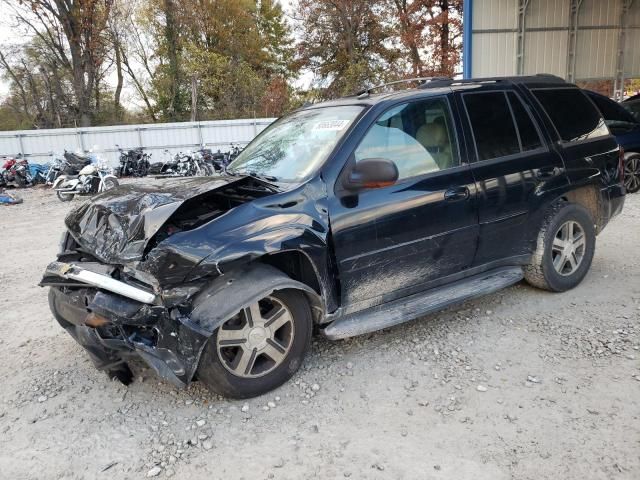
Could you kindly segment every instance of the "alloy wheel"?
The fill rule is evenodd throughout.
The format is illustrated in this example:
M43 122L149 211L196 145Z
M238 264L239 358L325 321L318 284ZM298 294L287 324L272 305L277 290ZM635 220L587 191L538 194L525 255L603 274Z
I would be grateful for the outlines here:
M584 257L586 244L585 233L580 224L574 221L567 221L557 231L552 244L552 260L555 270L561 275L568 276L574 273L580 266Z
M234 375L243 378L256 378L267 374L283 363L292 345L295 332L293 318L288 308L275 297L269 296L250 305L222 325L217 333L216 344L218 355L225 368Z
M625 187L628 192L637 192L640 188L640 157L636 156L633 156L625 161L624 168L624 179Z

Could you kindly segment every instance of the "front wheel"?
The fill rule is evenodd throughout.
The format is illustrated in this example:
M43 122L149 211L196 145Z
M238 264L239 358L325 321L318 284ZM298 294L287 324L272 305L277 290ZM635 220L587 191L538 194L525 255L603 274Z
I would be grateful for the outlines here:
M56 191L56 192L58 199L62 201L63 202L67 202L73 200L74 196L74 194L67 193L63 193L59 191Z
M563 203L555 204L549 211L538 234L537 247L530 265L526 266L524 270L527 282L534 286L551 291L560 292L573 288L581 282L589 270L595 250L596 232L593 219L588 211L582 205Z
M264 394L276 388L289 380L298 369L310 347L312 328L312 318L309 303L302 292L295 290L284 290L275 292L252 304L224 323L209 340L202 354L197 373L199 379L214 392L230 398L248 398Z
M103 180L103 191L112 190L110 189L116 188L119 186L119 182L114 178L107 178Z
M631 153L630 155L626 156L624 166L624 182L627 193L637 193L640 189L640 154L636 153Z

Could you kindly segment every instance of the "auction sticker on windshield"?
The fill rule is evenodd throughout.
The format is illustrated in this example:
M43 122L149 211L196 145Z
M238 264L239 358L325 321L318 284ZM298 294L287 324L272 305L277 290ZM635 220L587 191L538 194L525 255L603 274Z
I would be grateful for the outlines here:
M350 124L351 120L325 120L317 123L313 128L313 130L338 131L339 131L345 128Z

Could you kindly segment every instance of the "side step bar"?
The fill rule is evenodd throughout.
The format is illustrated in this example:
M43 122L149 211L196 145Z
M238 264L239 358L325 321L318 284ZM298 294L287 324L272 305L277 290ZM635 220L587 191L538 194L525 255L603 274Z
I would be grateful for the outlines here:
M443 286L396 300L387 304L373 307L338 318L323 330L323 335L332 340L342 339L373 332L412 320L429 313L441 310L449 306L494 292L519 282L524 277L522 267L502 267L458 281L452 284Z

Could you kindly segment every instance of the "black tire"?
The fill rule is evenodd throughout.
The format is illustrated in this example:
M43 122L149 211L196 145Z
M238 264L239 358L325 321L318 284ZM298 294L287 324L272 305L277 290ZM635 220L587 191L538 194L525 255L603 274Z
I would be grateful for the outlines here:
M223 363L218 353L217 346L217 337L220 330L216 331L208 341L202 353L197 372L197 378L205 384L211 391L226 397L240 399L262 395L278 387L290 379L299 368L310 348L313 323L309 302L303 293L297 290L290 289L274 292L270 295L287 307L293 318L294 332L290 348L283 361L276 368L262 376L254 378L242 378L231 373Z
M63 202L67 202L73 200L74 196L74 194L62 193L58 191L56 191L57 196L59 200Z
M589 212L582 206L576 204L560 202L551 207L544 220L538 235L535 251L532 258L531 264L524 268L525 280L533 286L550 291L560 292L572 289L580 283L586 275L590 267L595 250L596 236L596 231L593 220ZM559 273L554 265L554 258L553 245L556 235L560 235L560 229L568 222L573 222L581 228L584 235L584 247L581 259L575 270L570 273L564 274Z
M627 193L635 193L640 191L640 153L631 152L625 156L625 165L624 182Z

